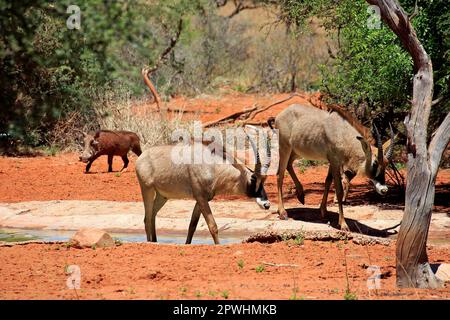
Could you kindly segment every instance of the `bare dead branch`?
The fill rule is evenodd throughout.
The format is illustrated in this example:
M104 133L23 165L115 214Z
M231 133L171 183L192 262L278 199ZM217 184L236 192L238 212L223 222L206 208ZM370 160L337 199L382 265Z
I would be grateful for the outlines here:
M227 16L230 20L232 18L244 10L248 10L257 9L261 7L261 5L245 5L244 6L243 1L239 1L235 7L235 9Z
M183 19L179 19L178 26L175 34L170 40L169 44L166 49L162 52L160 56L157 60L155 64L150 68L149 67L148 73L150 74L157 70L163 63L165 63L169 55L178 42L180 36L183 29Z
M293 264L281 264L266 262L263 261L262 263L265 265L269 266L280 267L299 267L299 265Z
M418 15L419 11L418 7L417 0L415 1L415 5L413 13L408 17L409 21L412 21L414 17L415 18Z
M444 96L442 96L432 101L431 105L432 107L440 103L444 98Z
M259 108L252 113L246 121L244 121L245 124L249 124L248 122L254 119L255 116L260 113L265 111L274 106L278 105L287 101L297 96L305 98L305 95L295 93L293 94L292 94L288 97L275 102L267 106L260 108Z
M256 104L251 107L247 109L236 112L230 115L225 116L217 120L211 121L204 124L203 127L206 128L217 125L221 123L234 121L240 117L241 116L249 113L257 109L258 107Z
M434 136L431 141L429 148L430 160L430 164L433 174L436 174L439 166L442 155L446 147L450 141L450 113L448 113L446 117L437 130Z
M145 67L142 69L142 73L144 80L145 83L150 90L155 100L156 106L157 104L157 111L160 112L160 98L155 87L154 86L149 77L150 72L151 73L150 68Z

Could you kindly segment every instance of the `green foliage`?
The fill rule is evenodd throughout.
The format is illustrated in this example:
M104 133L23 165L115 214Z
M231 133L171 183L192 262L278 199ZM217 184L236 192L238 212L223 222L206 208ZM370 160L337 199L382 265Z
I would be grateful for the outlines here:
M396 35L381 21L379 29L367 27L371 12L366 1L345 0L341 1L319 0L308 0L296 1L282 0L280 12L288 24L297 26L299 30L303 29L308 19L314 16L320 18L329 35L335 38L336 48L331 49L333 57L331 63L322 66L322 82L321 91L327 95L329 102L344 105L364 121L376 119L382 129L387 127L388 120L401 123L409 109L412 90L413 65L409 54L405 51ZM412 22L419 38L433 61L435 84L435 97L443 97L442 102L434 107L430 119L432 130L440 123L450 109L450 3L446 0L418 1L419 13ZM403 0L399 2L406 12L412 13L416 0Z
M399 46L397 37L388 27L383 26L379 29L371 29L367 27L367 4L363 2L357 2L351 5L343 5L337 8L337 15L344 17L349 17L345 25L341 27L337 40L339 45L336 57L330 67L322 67L323 79L323 90L331 96L332 102L339 103L355 110L358 115L365 120L370 117L371 111L392 110L397 107L407 108L407 101L410 97L408 88L412 74L411 60L408 54Z
M294 244L298 245L302 245L304 244L305 236L303 232L298 232L300 233L297 233L294 239Z
M241 258L237 263L237 264L240 269L243 269L244 265L244 262Z
M43 143L46 135L58 119L63 119L69 112L78 111L88 120L93 116L92 103L101 99L105 91L111 88L120 88L126 92L142 93L140 70L145 63L152 64L161 54L181 17L188 23L190 14L202 1L173 0L161 2L149 2L126 0L117 1L85 0L77 2L81 14L80 29L69 29L65 24L70 15L66 10L72 2L68 0L52 2L46 0L30 1L16 1L0 0L0 78L2 98L0 108L0 133L7 134L9 139L23 144L36 146Z

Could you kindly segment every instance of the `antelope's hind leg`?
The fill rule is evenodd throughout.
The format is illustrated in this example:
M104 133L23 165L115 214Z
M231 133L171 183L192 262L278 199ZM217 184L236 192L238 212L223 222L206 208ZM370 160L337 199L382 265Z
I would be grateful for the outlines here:
M287 169L295 185L297 198L298 199L300 203L305 204L305 196L303 187L301 183L297 177L293 168L293 162L296 158L292 154L288 162Z
M332 170L333 172L333 182L335 187L337 199L338 199L339 213L339 219L338 223L341 230L346 231L350 231L345 221L343 210L343 206L342 202L343 196L343 188L342 184L340 171L335 168L337 170Z
M278 210L279 218L282 220L287 220L288 216L286 211L284 207L283 196L283 186L284 174L287 168L291 153L291 149L290 146L288 150L286 150L280 151L279 168L278 167L277 178L277 182L278 204Z

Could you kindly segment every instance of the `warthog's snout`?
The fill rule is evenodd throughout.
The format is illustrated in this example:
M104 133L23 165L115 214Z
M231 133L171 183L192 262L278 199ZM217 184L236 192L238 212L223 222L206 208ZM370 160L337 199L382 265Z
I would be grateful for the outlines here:
M84 162L82 163L87 163L88 162L88 158L81 156L79 157L79 161Z

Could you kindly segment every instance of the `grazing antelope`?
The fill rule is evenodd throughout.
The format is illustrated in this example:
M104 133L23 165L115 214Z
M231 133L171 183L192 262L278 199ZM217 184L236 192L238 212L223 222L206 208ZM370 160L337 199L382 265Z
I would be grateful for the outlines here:
M320 207L322 219L327 211L327 203L328 193L332 180L334 182L339 209L339 226L345 230L349 230L344 218L342 202L344 192L341 179L342 171L349 181L360 172L370 179L376 191L383 196L387 193L388 188L385 184L385 168L388 160L392 157L393 147L393 131L391 127L391 142L384 156L380 135L376 127L374 128L378 150L372 151L367 134L340 112L329 112L309 106L294 104L282 111L275 119L274 127L279 130L279 152L280 156L277 181L278 199L278 212L281 219L287 219L287 213L284 207L282 193L282 187L285 169L287 169L295 184L297 191L297 199L304 204L304 195L303 186L296 176L292 166L294 160L300 157L311 160L327 160L330 164L325 183L325 189Z
M156 215L168 199L192 198L196 200L189 227L186 244L190 244L201 214L205 219L215 244L219 244L218 229L208 202L220 194L240 194L255 198L259 206L267 210L270 206L264 187L264 183L270 163L270 153L268 149L266 161L262 165L255 143L249 137L255 156L256 162L254 172L238 162L225 152L221 155L214 152L210 147L197 142L183 146L177 145L156 146L144 151L136 162L136 171L140 186L145 208L144 224L148 241L156 242L155 219ZM174 148L180 148L176 151L191 153L196 147L203 155L207 154L210 159L207 163L196 164L174 163L173 158ZM225 158L232 163L224 163Z

